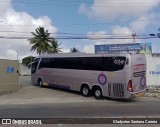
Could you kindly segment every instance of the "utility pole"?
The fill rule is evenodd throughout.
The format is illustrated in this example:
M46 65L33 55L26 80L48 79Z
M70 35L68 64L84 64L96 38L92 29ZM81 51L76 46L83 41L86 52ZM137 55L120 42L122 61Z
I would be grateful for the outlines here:
M132 33L133 41L134 44L136 41L136 33Z

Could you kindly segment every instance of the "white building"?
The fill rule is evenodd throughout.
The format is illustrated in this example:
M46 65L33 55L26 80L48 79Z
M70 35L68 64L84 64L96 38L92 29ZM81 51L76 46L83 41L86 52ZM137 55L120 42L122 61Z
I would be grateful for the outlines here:
M26 66L22 64L20 64L20 75L31 75L31 69L30 69Z
M147 80L147 85L160 85L160 54L148 54L144 55L146 56L147 67L146 74L147 78L146 76Z

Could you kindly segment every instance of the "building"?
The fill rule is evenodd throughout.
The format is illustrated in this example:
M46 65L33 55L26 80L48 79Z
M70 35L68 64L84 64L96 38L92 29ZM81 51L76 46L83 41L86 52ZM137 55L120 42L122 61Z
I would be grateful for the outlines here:
M147 82L147 85L160 85L160 54L145 54L146 58L147 67L146 72L147 80L146 78Z
M20 74L19 69L19 61L15 60L0 59L0 93L8 92L17 90L19 87L19 72Z

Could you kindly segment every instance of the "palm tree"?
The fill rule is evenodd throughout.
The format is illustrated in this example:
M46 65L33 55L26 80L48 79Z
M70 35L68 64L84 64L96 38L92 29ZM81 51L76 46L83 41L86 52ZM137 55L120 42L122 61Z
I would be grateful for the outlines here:
M57 53L62 52L61 48L58 47L62 44L57 42L59 41L57 41L53 38L50 42L51 46L50 44L50 49L52 49L48 52L51 53Z
M50 42L51 42L53 38L50 37L50 33L48 33L48 30L45 30L44 27L39 27L34 31L36 32L31 32L34 37L27 40L31 43L29 44L33 44L32 48L31 46L31 51L33 51L37 50L37 53L40 55L45 53L49 53L51 50Z
M76 52L80 52L79 49L78 49L74 47L70 49L70 52L73 52L71 53Z

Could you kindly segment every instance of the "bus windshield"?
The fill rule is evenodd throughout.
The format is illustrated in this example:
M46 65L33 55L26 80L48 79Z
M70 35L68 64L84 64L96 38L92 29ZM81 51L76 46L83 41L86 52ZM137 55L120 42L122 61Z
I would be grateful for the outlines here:
M31 66L31 74L34 74L36 71L40 58L36 58L35 60L34 58L34 61Z

